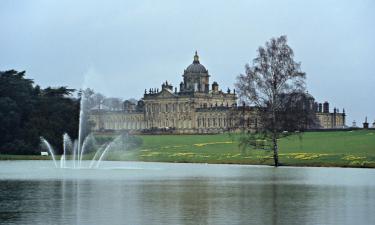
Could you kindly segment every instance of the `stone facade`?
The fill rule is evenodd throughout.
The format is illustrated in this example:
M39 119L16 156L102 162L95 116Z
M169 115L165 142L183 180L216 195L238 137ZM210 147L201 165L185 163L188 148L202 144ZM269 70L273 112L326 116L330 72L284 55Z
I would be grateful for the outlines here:
M184 70L183 79L179 86L179 91L167 82L163 83L160 89L152 89L146 90L142 99L136 103L128 101L124 101L124 107L122 111L112 111L96 109L91 111L90 119L94 122L94 131L109 130L125 130L139 132L155 132L159 131L184 134L213 133L220 133L229 130L234 130L243 128L254 130L261 126L258 121L257 113L254 107L237 106L237 96L234 90L229 89L225 91L220 90L217 82L213 82L211 86L209 80L210 76L207 69L200 63L198 54L196 52L193 63ZM316 115L319 121L319 128L327 129L332 128L342 128L345 124L345 113L338 113L335 108L334 113L330 113L328 103L324 103L324 112L321 104L315 103L316 111Z
M334 108L333 112L330 112L329 104L328 102L320 103L316 103L315 101L314 105L314 109L316 113L316 118L318 119L318 123L316 128L321 129L338 129L345 128L346 126L346 115L345 110L344 108L342 113L339 112L339 109L335 108Z

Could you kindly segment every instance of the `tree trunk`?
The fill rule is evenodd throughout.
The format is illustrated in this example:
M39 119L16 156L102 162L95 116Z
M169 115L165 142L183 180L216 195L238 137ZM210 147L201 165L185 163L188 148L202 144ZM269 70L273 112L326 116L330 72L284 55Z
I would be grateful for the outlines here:
M272 136L273 146L274 155L273 153L274 162L274 166L277 167L279 166L278 151L277 139L278 135L277 124L276 111L276 105L278 104L277 97L279 95L275 94L277 93L277 88L276 86L277 82L275 78L274 77L272 96L272 118L273 122L272 127L273 132Z
M272 137L273 145L273 149L274 155L273 153L274 162L274 166L277 167L278 167L279 163L278 154L277 135L278 137L277 132L276 122L277 120L276 115L276 111L275 106L272 107L273 131ZM273 96L273 103L274 105L276 101L276 97L274 94Z
M272 140L273 138L273 149L274 155L273 153L274 162L274 166L277 167L279 166L278 150L278 147L276 134L274 134Z

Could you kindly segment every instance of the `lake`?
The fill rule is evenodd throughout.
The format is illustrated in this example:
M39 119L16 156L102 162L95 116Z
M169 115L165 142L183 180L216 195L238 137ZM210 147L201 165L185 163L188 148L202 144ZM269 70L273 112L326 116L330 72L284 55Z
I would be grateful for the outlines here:
M303 168L285 167L277 168L262 166L187 164L130 162L118 162L104 161L99 169L56 169L51 161L0 161L0 224L128 224L132 225L151 224L195 224L283 224L287 225L320 224L358 225L365 224L375 224L375 169L328 168Z

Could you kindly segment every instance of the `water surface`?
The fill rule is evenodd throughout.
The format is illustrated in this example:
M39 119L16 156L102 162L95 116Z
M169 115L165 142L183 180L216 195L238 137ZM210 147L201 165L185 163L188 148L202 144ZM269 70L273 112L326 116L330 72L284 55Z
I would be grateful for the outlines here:
M130 162L103 162L100 169L55 169L51 161L0 161L0 224L129 224L133 225L150 224L224 224L283 224L287 225L320 224L357 224L375 224L375 170L367 169L319 168L278 168L258 166L152 163Z

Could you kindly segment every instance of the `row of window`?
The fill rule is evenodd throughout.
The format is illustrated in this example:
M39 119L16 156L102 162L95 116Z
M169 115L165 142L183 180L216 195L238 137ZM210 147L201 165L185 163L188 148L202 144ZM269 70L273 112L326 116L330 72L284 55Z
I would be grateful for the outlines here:
M163 112L185 112L189 110L189 104L183 103L169 103L165 104L150 104L146 105L145 109L147 113L156 112L156 113Z
M183 128L190 128L192 127L190 121L186 120L159 120L155 121L148 121L147 124L148 127L166 127Z
M233 104L231 105L230 106L228 102L224 103L225 102L219 103L216 102L215 104L211 103L204 103L200 104L200 108L206 108L211 107L209 108L216 107L220 107L218 106L222 107L226 107L233 106Z
M204 118L198 118L197 121L197 126L200 127L226 127L227 125L228 119L226 118L206 118L202 117ZM231 122L233 121L229 120L229 124L231 124Z
M104 122L123 123L130 121L139 121L143 120L143 117L123 117L120 116L116 117L112 117L108 118L108 117L103 119Z
M113 122L104 122L101 128L106 129L118 130L125 129L135 129L133 130L143 129L145 128L144 123L140 122L129 122L125 123Z
M109 120L103 120L105 128L112 129L139 129L145 125L147 127L166 127L187 128L191 128L192 126L191 122L188 120L170 119L162 120L159 119L157 120L149 120L144 124L141 120L143 119L136 117L131 118L112 118ZM197 120L197 128L207 128L211 127L222 128L237 126L257 127L257 118L249 118L243 119L239 118L215 117L208 117L210 118L202 117L198 117Z
M209 127L222 127L220 128L226 127L239 126L256 127L258 126L257 122L258 124L257 118L252 118L254 119L249 118L245 119L238 118L234 119L229 118L206 118L202 117L204 118L198 118L197 120L197 124L199 128L204 127L202 128Z

